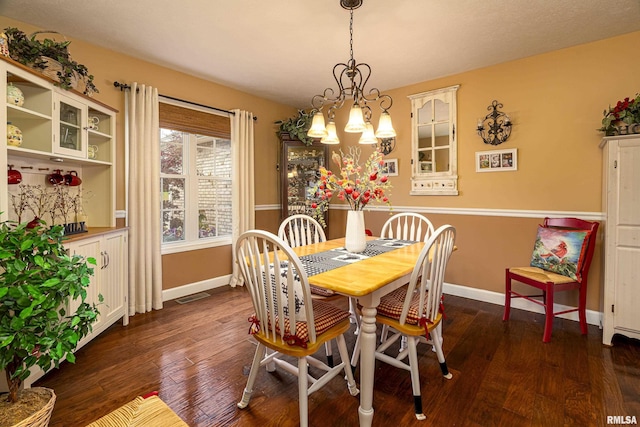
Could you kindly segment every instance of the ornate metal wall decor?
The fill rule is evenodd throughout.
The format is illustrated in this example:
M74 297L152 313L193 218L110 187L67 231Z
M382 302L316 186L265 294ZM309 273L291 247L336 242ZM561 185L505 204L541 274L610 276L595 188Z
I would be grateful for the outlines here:
M380 139L379 148L381 152L385 155L386 155L390 154L395 147L396 143L396 139L395 137L392 137L388 138L382 138Z
M491 112L485 116L484 119L479 119L477 126L477 133L483 140L485 144L498 145L506 141L509 137L511 132L512 124L508 115L497 109L504 106L496 100L494 100L491 105L486 108Z

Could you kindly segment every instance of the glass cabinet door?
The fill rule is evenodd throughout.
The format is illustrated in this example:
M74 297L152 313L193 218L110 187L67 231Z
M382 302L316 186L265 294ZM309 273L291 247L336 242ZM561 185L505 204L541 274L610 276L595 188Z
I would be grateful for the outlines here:
M84 141L86 133L85 125L86 121L86 105L81 104L72 99L60 96L57 104L58 114L56 117L58 120L58 134L54 144L54 151L59 154L63 154L77 157L86 158L86 145Z
M313 188L319 178L319 167L326 166L327 152L327 144L315 143L308 146L297 140L288 139L287 136L281 136L282 144L281 174L282 190L281 215L282 219L295 214L301 214L314 215L314 210L311 206L315 201L309 190Z

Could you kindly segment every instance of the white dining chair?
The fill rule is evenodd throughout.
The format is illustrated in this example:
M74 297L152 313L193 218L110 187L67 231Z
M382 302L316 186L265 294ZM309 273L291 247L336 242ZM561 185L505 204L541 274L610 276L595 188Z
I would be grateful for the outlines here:
M381 238L391 238L414 241L427 241L430 236L434 234L434 226L425 216L415 213L398 213L389 218L382 227ZM388 327L384 325L381 332L380 342L384 341L388 334ZM402 339L401 350L405 348L406 340Z
M415 213L398 213L389 218L382 227L381 237L415 241L426 241L434 232L434 227L428 219L422 215Z
M431 345L434 349L444 378L451 380L452 376L448 369L442 348L442 341L440 324L442 320L442 291L447 264L455 245L456 231L452 225L444 225L435 231L426 243L411 274L408 286L399 288L382 297L377 309L376 322L388 327L392 335L386 339L376 348L375 359L409 371L411 376L415 415L418 420L425 420L422 406L419 369L417 353L417 344L424 343ZM406 347L393 357L384 352L401 338L406 338ZM358 339L353 355L358 358L360 349Z
M303 214L297 214L285 218L279 227L278 233L278 237L282 239L292 247L302 246L315 243L327 241L326 236L320 223L311 216ZM311 285L310 287L313 298L320 299L328 299L336 297L344 298L343 297L326 290ZM358 332L359 324L359 317L356 312L355 305L355 300L349 299L350 322L356 324L356 333ZM325 347L326 356L329 366L333 366L333 355L331 342L326 342Z
M236 244L236 253L239 266L249 292L255 312L250 318L250 331L258 343L241 401L236 405L240 408L246 408L250 401L258 371L261 366L266 366L267 371L274 371L277 366L298 377L300 426L308 426L308 396L319 389L333 378L344 372L350 394L354 396L359 393L349 363L349 358L344 334L350 327L349 312L329 303L312 299L307 275L299 259L286 242L269 232L251 229L241 235ZM323 344L334 339L337 341L341 362L332 368L312 356ZM312 366L314 372L323 372L320 376L312 376L307 366ZM297 365L289 362L283 355L297 358Z
M327 241L326 236L320 223L311 216L303 214L295 214L284 219L280 225L278 231L278 236L286 242L292 247L302 246L314 243Z

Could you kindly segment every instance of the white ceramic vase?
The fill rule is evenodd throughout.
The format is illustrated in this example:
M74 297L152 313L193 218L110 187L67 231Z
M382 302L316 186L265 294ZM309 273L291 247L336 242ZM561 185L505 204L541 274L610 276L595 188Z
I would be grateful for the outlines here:
M366 247L366 237L364 221L364 212L360 210L349 210L347 213L347 217L345 239L345 248L350 252L362 252Z

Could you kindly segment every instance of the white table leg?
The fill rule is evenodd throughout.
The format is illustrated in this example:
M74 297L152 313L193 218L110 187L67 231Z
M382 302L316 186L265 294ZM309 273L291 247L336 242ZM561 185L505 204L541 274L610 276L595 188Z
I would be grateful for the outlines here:
M374 413L372 405L373 397L375 366L376 326L375 319L377 311L375 307L364 307L362 310L362 316L360 332L360 343L361 347L360 356L360 399L359 416L360 426L371 427Z

